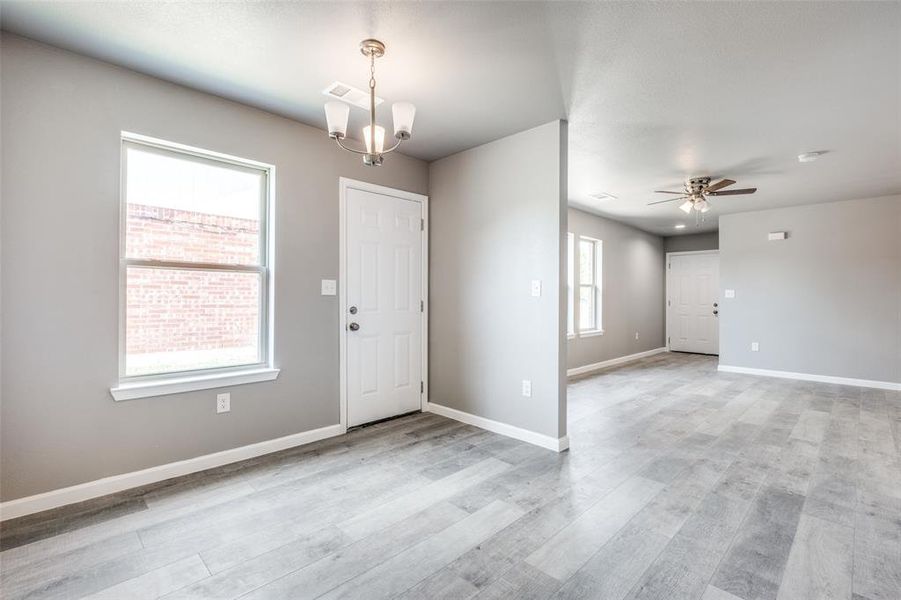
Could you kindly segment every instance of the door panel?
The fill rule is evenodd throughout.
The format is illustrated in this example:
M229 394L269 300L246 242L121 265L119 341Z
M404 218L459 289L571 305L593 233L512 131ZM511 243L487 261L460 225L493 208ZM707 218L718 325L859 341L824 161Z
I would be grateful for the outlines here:
M364 395L377 393L379 391L378 378L379 350L379 339L377 336L365 335L359 335L359 353L360 375L359 387L360 393Z
M410 200L349 188L346 193L347 245L346 323L357 323L360 329L347 331L347 411L348 427L420 409L422 364L422 257L421 204ZM356 314L350 314L351 307L356 307Z
M717 253L674 255L669 257L668 275L670 339L670 350L710 354L718 354L718 316L713 312L718 310L719 276L719 257Z

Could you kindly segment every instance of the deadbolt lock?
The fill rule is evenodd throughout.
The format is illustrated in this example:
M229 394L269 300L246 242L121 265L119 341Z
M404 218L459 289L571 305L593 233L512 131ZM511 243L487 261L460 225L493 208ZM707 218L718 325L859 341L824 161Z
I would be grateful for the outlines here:
M349 309L349 313L352 314L357 314L358 310L356 306L351 306Z

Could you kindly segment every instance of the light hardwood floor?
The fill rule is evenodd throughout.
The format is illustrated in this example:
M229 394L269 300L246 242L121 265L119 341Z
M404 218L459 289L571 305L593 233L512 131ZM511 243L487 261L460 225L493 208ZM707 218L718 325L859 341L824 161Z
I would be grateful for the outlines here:
M2 598L364 598L574 598L691 600L901 600L901 393L719 373L714 358L672 353L660 355L576 381L569 386L569 452L560 455L426 413L363 428L348 435L157 486L7 523L2 529Z

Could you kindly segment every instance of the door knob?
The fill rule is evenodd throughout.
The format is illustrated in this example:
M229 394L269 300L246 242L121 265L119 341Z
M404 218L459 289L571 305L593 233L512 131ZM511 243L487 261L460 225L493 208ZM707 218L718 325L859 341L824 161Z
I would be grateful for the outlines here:
M718 310L714 310L713 313L714 315L718 315Z
M348 327L352 331L356 331L360 329L360 328L359 324L355 322L351 322Z

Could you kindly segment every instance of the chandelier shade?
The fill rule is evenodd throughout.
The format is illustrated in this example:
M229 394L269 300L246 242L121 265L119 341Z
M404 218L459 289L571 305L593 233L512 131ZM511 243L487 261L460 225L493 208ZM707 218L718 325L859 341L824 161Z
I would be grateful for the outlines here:
M375 145L373 146L372 126L367 126L363 128L364 144L367 151L371 154L381 154L384 149L385 128L379 126L375 126Z
M396 138L401 139L409 139L412 133L412 128L416 110L413 104L406 102L399 102L392 105L392 110L394 125L394 133Z
M333 101L325 104L325 109L329 136L333 138L342 138L346 137L347 126L349 117L349 106L342 102Z

